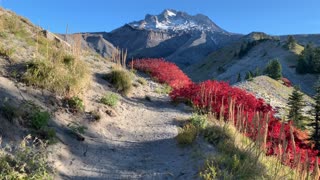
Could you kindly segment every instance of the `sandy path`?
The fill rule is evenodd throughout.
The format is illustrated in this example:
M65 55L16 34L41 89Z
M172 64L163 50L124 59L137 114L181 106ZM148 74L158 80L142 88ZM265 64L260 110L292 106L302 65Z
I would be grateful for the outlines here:
M176 106L172 105L168 96L154 93L155 83L148 81L148 85L135 88L130 98L122 98L121 103L114 109L118 115L115 117L109 117L105 113L99 123L89 123L88 120L73 118L73 120L85 124L88 129L84 135L87 139L82 143L73 138L65 131L66 124L72 117L60 112L56 112L57 124L52 125L58 128L58 136L64 143L59 143L51 147L53 154L51 157L59 175L55 179L196 179L199 167L203 162L203 158L200 154L198 144L188 148L182 148L178 146L174 138L178 133L179 120L188 117L191 113L190 109L182 105ZM97 110L104 112L106 107L97 102L98 98L103 94L110 89L100 77L96 75L90 89L86 94L86 110ZM150 95L152 102L145 100L145 95Z

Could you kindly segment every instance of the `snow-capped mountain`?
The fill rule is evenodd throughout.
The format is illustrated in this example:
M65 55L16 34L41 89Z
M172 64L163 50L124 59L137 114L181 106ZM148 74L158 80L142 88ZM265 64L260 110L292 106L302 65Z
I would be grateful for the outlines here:
M147 14L143 20L131 22L108 33L107 32L87 33L85 34L86 40L91 48L92 41L89 40L95 39L94 43L97 45L93 47L95 51L103 55L108 54L105 47L109 47L108 44L104 45L106 42L110 42L113 46L128 50L128 58L138 58L149 57L157 58L162 57L177 64L182 68L184 68L196 63L204 58L212 52L222 47L239 39L243 35L228 32L221 28L208 18L207 16L199 14L195 15L190 15L186 13L170 9L166 9L160 15L151 15ZM98 39L97 37L103 37L103 41Z
M194 16L192 16L184 12L177 11L169 9L165 10L160 14L158 15L152 15L148 14L146 15L144 20L143 20L130 23L128 24L134 28L158 31L166 30L181 31L189 31L194 30L207 31L214 32L227 33L226 31L222 29L213 22L206 16L201 14L198 14Z

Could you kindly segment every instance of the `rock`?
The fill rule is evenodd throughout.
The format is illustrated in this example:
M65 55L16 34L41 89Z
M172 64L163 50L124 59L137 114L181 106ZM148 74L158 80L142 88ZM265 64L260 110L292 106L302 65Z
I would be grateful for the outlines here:
M105 111L106 113L107 114L111 117L116 117L117 115L117 114L114 110L110 109L108 109Z

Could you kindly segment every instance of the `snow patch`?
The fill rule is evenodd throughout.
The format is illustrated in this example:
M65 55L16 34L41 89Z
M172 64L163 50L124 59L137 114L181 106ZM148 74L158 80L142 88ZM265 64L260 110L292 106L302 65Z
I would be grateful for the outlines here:
M177 15L173 12L168 10L167 11L168 16L175 16Z

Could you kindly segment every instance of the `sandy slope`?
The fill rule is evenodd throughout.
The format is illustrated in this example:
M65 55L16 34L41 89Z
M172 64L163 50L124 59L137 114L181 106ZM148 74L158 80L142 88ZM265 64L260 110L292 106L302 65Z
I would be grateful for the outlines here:
M92 58L86 59L92 70L92 80L90 86L82 96L86 107L86 113L74 115L62 107L61 98L47 91L28 87L8 77L9 72L5 69L10 65L2 61L0 68L0 104L6 97L11 102L19 104L23 99L34 102L50 112L52 116L49 126L55 128L59 140L57 144L49 146L49 160L56 170L55 179L194 179L198 177L199 168L203 165L206 153L214 153L214 149L202 142L198 142L190 147L182 148L178 146L174 138L178 133L178 129L182 122L190 116L192 112L190 108L184 105L173 105L167 95L161 95L154 92L160 85L147 78L147 84L134 87L129 97L122 97L117 107L113 109L100 103L99 100L107 91L115 91L110 84L101 78L102 74L109 72L111 64ZM13 125L0 115L1 126L0 133L5 142L11 141L16 142L29 133L18 125ZM67 125L72 122L76 122L87 128L84 134L85 141L78 141L72 134ZM93 123L88 112L97 110L101 115L101 120ZM107 114L105 110L112 110L117 115L113 118ZM146 94L152 98L150 102L145 99Z
M102 71L95 69L91 86L84 96L86 104L86 111L91 111L96 110L102 113L102 119L98 122L93 123L85 116L73 116L67 113L63 109L55 112L56 118L53 125L58 129L58 135L63 143L59 143L51 147L52 154L51 159L60 174L56 179L169 179L194 179L197 175L200 166L202 165L204 156L198 154L201 149L208 152L213 150L210 148L203 148L203 145L196 145L191 148L182 148L178 146L174 138L178 133L178 125L181 124L181 119L185 119L190 116L191 112L189 108L183 105L174 106L167 95L160 95L154 92L155 88L159 85L148 80L148 85L138 87L133 89L133 93L128 97L122 97L120 103L114 110L117 115L116 117L111 117L104 113L110 107L100 104L98 101L105 92L112 90L109 84L100 77L104 70L108 70L107 66L98 65ZM71 121L75 121L89 128L83 136L87 139L81 143L71 136L66 129L66 125ZM145 100L145 95L151 96L152 102Z

